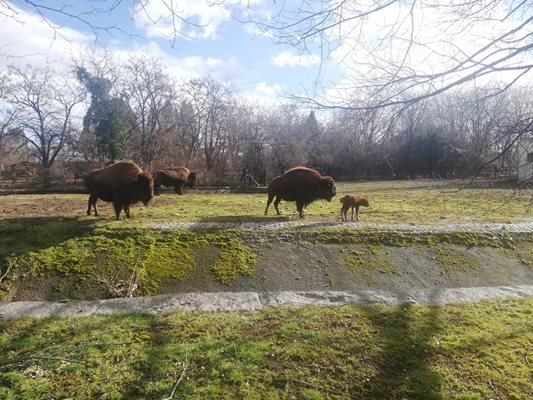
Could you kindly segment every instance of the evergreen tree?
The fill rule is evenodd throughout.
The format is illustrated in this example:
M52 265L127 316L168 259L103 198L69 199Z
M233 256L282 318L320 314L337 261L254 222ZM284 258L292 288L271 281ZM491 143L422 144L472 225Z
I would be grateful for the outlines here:
M121 99L111 95L112 84L108 79L91 75L85 68L80 67L76 69L77 78L86 88L91 95L91 104L83 120L84 134L93 132L96 137L98 154L101 160L113 162L124 157L126 149L126 142L129 126L127 121L128 105Z

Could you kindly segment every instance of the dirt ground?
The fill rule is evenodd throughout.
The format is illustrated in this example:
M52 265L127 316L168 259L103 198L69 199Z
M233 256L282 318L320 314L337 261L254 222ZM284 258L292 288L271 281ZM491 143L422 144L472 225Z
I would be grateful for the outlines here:
M458 259L449 263L438 258L441 246L430 247L424 246L394 247L382 246L377 251L377 257L365 255L366 245L317 244L301 242L297 243L276 240L250 246L258 258L254 274L250 276L241 276L229 285L221 284L210 271L218 256L219 249L208 245L193 249L197 265L180 280L170 279L162 283L157 294L164 294L194 292L250 291L347 290L379 289L400 293L416 288L474 287L533 284L533 268L523 263L514 253L492 248L469 248L461 246L445 245L446 253ZM92 279L80 280L73 276L67 276L50 274L45 276L25 276L3 300L51 300L108 298L107 292ZM350 259L355 254L363 254L364 263L351 265Z
M215 252L204 249L196 254L204 261L180 282L169 282L161 288L161 293L192 292L247 291L350 290L381 289L400 292L411 288L454 287L470 287L533 284L533 269L525 265L511 255L507 255L496 249L473 249L457 246L448 246L448 251L460 253L468 257L462 257L464 263L444 267L436 258L433 250L421 246L405 247L383 247L379 251L386 255L394 266L392 270L376 267L350 269L346 264L345 254L351 251L362 251L363 245L332 245L302 244L278 242L255 248L260 258L253 277L241 277L229 286L221 285L209 273L209 266L216 258Z
M476 210L477 193L453 193L466 207L452 207L445 200L436 207L437 199L426 190L441 190L430 185L401 187L397 182L390 184L385 183L340 185L342 191L374 192L374 207L362 210L362 225L347 223L353 229L352 234L365 231L364 222L390 224L383 231L384 242L376 246L363 242L349 245L345 242L309 241L296 239L284 228L272 232L260 230L242 235L244 244L256 258L253 275L242 274L228 284L222 284L212 270L220 257L221 247L209 244L191 246L194 267L187 270L181 279L170 278L161 282L154 294L189 292L382 289L398 292L412 288L495 286L504 285L533 284L533 238L530 225L522 232L520 222L531 221L531 215L519 214L529 197L517 198L490 215L498 222L512 222L522 234L532 237L511 247L501 247L486 242L478 245L437 243L408 245L388 245L387 237L401 237L400 224L416 227L426 222L436 227L449 222L485 222L484 214L464 210ZM173 228L171 223L203 223L234 222L255 224L298 220L294 216L293 204L284 205L285 217L263 216L264 194L227 195L223 194L190 192L183 196L168 194L156 197L149 207L134 206L134 220L114 222L111 204L99 202L101 217L85 216L87 196L82 194L14 195L0 196L0 235L5 235L0 240L0 276L6 271L5 260L13 254L25 256L32 253L65 248L60 246L90 235L103 235L93 230L103 228L106 236L121 231L137 235L140 229L156 229L160 238L167 232L188 232L189 228ZM109 294L102 285L91 279L80 279L76 268L64 272L72 255L65 255L59 273L22 274L9 283L9 290L0 293L1 300L54 300L107 298ZM340 221L337 203L317 203L308 208L307 222ZM316 228L316 235L343 235L342 230ZM62 221L69 232L58 231L57 221ZM34 234L37 224L39 229L38 243L33 247ZM168 222L171 227L157 230L158 224ZM47 226L51 229L57 237L48 237ZM410 199L410 210L401 198ZM218 229L218 236L225 236L224 229ZM484 196L501 195L497 190ZM48 271L55 268L51 260ZM516 233L507 233L508 239ZM501 239L494 235L494 242Z

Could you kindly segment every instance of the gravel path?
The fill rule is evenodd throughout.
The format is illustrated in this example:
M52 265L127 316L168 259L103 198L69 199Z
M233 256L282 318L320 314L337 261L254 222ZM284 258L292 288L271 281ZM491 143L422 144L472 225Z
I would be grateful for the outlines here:
M151 223L147 226L159 229L192 229L197 230L222 229L236 229L253 230L274 231L290 229L320 228L369 229L385 231L400 231L422 233L464 231L477 232L498 232L521 233L533 233L533 222L529 221L517 223L459 223L435 225L401 224L390 224L359 222L360 223L301 221L285 221L281 222L252 222L234 223L212 222L183 222Z

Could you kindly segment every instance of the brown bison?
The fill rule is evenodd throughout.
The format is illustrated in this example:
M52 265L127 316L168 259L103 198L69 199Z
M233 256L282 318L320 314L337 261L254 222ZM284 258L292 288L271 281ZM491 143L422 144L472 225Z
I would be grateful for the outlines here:
M358 215L360 206L368 207L369 205L367 198L359 195L354 194L350 194L342 197L339 201L342 203L341 212L341 217L342 221L347 221L347 212L351 207L351 220L354 221L354 208L355 210L356 220L359 221Z
M174 186L175 192L179 195L183 195L183 188L188 187L193 188L195 184L196 180L196 172L190 172L188 168L182 167L177 168L168 168L160 170L152 174L154 179L154 183L155 195L159 195L159 190L161 185L168 187Z
M86 186L90 194L88 205L87 215L91 215L91 207L93 207L95 216L98 216L96 205L98 199L109 202L113 202L116 219L120 219L121 210L124 209L127 218L131 218L130 211L130 206L140 201L146 206L153 197L153 180L150 174L143 172L139 166L131 162L119 162L104 168L92 170L86 176L84 180Z
M316 171L312 169L304 167L296 167L289 170L282 175L273 179L268 186L268 199L265 211L265 215L267 215L269 206L275 197L274 205L278 216L281 214L278 207L281 200L290 201L295 201L300 218L303 218L303 209L309 204L318 199L323 199L330 201L336 194L336 187L333 178L326 176L322 176Z

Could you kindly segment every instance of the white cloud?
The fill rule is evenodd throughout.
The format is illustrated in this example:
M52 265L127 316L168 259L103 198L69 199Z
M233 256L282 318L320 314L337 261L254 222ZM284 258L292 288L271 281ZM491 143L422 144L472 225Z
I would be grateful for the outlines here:
M244 30L249 34L253 36L260 36L269 38L273 38L273 35L268 29L260 27L257 25L253 23L247 23L245 24L244 25Z
M285 102L281 96L284 90L282 86L277 84L270 85L263 81L262 81L254 85L251 85L243 90L242 95L254 103L269 105L278 105Z
M272 97L276 96L282 92L282 88L280 85L276 84L272 85L268 85L266 82L262 81L256 85L255 90L259 93L269 96L273 96Z
M56 72L62 73L70 70L74 59L80 59L94 43L94 37L88 36L68 28L59 28L55 31L42 19L27 13L21 10L17 10L17 19L9 18L0 14L0 67L5 67L12 64L18 66L51 64ZM138 45L132 49L108 48L109 52L118 60L125 61L129 57L143 55L162 59L163 64L176 79L188 79L208 75L218 80L247 84L257 78L257 74L240 65L236 57L231 57L224 59L198 56L178 57L164 52L157 43L152 41Z
M336 49L332 51L330 59L331 63L339 66L344 75L345 79L328 92L333 102L342 97L349 100L358 94L361 87L370 87L393 77L404 77L411 74L420 76L444 71L457 64L458 60L465 60L467 54L472 54L496 37L518 25L519 21L503 18L508 12L505 1L501 3L501 9L495 8L491 19L485 20L481 23L475 23L450 12L453 8L444 6L438 7L417 6L411 9L411 5L400 2L367 17L361 26L361 19L350 19L351 16L362 12L361 9L373 7L373 2L359 2L354 4L353 9L344 9L343 19L351 21L324 33L329 37L340 40ZM457 72L431 83L435 87L441 87L466 75L477 67L473 64L465 64L472 66L470 70ZM478 84L496 80L510 82L520 73L514 72L491 74L478 80ZM488 55L488 51L481 55L488 58L479 61L486 64L505 53L505 50ZM400 65L406 67L401 71L397 70ZM394 31L392 41L388 35ZM414 31L410 30L412 20ZM516 37L526 33L521 31ZM491 45L492 50L497 49Z
M86 35L72 29L61 27L51 26L40 18L15 8L17 13L15 19L7 15L0 14L0 66L4 67L9 64L21 66L28 64L33 65L47 63L63 69L70 61L70 55L79 53L83 47L94 42L94 37Z
M277 55L272 57L271 58L272 63L277 66L282 68L286 66L291 66L289 67L298 66L308 67L318 65L320 62L320 56L312 54L306 55L300 55L293 53L289 51L283 51Z
M184 38L196 39L201 38L215 38L219 27L225 22L229 21L235 9L241 10L244 5L242 0L211 1L205 0L184 0L174 3L174 13L167 6L171 3L158 0L148 0L144 2L139 2L134 15L134 19L137 27L145 32L149 38L162 37L171 39L176 31L181 32ZM263 2L265 0L251 0L246 2L246 7L250 7Z

